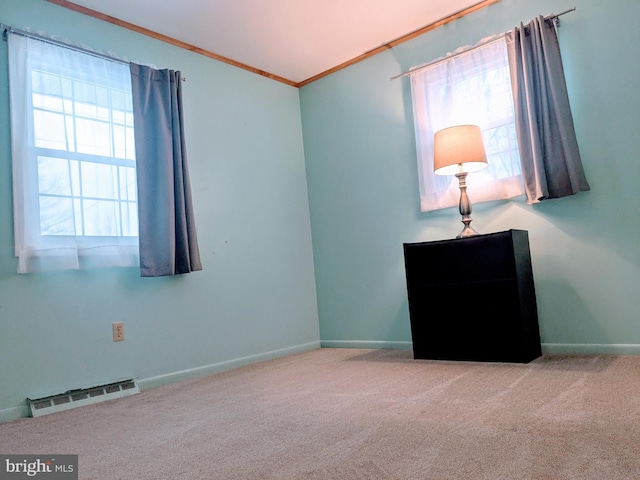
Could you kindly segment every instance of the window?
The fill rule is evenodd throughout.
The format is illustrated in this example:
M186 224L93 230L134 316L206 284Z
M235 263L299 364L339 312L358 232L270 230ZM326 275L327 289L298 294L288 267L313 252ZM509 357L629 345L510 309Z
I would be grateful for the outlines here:
M17 34L9 34L9 46L15 234L19 273L52 268L82 268L86 266L137 266L138 228L134 131L129 66L124 64Z
M517 196L524 192L521 176L507 51L505 40L501 38L430 65L411 74L421 202L421 210L425 212L457 205L460 197L458 182L455 177L433 175L433 138L436 131L449 126L464 124L479 125L482 131L489 166L467 177L468 191L474 203Z
M108 236L133 236L137 235L135 177L135 156L133 136L133 116L131 110L131 94L110 86L97 84L70 76L65 77L42 70L31 70L32 110L34 129L34 143L37 167L41 235Z

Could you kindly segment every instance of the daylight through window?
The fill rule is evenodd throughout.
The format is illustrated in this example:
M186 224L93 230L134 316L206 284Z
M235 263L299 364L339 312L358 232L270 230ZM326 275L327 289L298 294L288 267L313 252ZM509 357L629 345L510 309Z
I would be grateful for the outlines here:
M128 65L18 34L10 34L9 38L13 160L16 254L20 259L19 271L31 271L48 262L55 268L80 268L91 257L103 266L137 264L137 241L138 230L134 128L131 92L131 79Z
M116 236L137 236L135 156L131 94L117 88L39 70L32 70L32 96L35 151L37 156L37 164L40 218L40 230L42 235Z
M436 131L450 126L468 124L479 125L482 131L488 162L488 167L467 177L470 195L475 203L482 201L513 197L523 193L508 61L505 40L500 39L433 64L411 75L416 140L420 178L421 210L428 211L457 205L459 200L458 182L455 177L433 175L433 138Z

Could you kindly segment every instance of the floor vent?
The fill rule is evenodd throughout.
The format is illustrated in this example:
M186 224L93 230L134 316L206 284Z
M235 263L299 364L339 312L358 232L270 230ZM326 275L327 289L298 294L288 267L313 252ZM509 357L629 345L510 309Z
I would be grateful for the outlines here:
M139 393L139 388L134 380L126 380L118 382L84 389L71 390L64 393L36 399L27 399L32 418L69 409L92 404Z

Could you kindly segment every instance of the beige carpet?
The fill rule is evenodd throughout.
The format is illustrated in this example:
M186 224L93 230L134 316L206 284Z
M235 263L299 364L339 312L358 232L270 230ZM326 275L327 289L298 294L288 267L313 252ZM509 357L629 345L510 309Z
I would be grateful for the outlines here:
M211 479L220 480L247 479L358 479L573 480L640 480L640 356L545 356L527 365L413 360L411 351L322 349L146 391L134 396L33 419L24 419L0 425L0 454L78 454L80 479Z

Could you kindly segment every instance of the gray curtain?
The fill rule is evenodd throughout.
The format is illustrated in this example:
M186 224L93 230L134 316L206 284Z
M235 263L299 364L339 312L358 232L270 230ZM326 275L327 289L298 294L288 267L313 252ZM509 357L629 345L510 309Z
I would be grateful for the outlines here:
M184 139L181 73L170 70L159 70L135 64L130 64L132 87L137 169L140 259L140 272L143 277L181 274L202 269L197 241Z
M582 164L573 124L556 30L552 23L539 16L526 25L522 24L506 34L515 109L516 125L527 203L535 203L545 199L558 198L590 190Z

